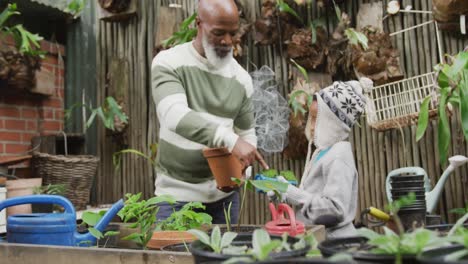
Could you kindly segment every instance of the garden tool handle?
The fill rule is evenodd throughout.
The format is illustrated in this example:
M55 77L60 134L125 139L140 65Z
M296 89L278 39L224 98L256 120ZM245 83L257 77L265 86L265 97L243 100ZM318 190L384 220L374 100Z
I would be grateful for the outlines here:
M386 222L390 220L390 215L374 207L370 207L367 209L369 214L378 219Z
M291 231L295 231L293 232L297 233L297 225L295 215L293 209L288 205L284 203L280 203L278 206L278 210L277 214L279 217L284 219L284 213L286 212L288 215L290 221Z
M0 211L8 207L24 204L41 204L39 203L48 204L56 204L62 206L64 209L64 213L68 213L75 214L75 210L71 202L67 199L61 196L57 195L28 195L26 196L22 196L8 199L0 202Z

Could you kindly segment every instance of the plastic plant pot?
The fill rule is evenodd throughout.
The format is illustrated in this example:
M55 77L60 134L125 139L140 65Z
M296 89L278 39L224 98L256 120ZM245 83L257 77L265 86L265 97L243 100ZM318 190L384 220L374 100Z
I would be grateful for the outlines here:
M239 187L236 183L231 180L231 178L242 179L242 166L239 160L234 156L225 148L209 148L203 150L203 155L207 160L212 173L215 179L218 189L224 192L230 192Z

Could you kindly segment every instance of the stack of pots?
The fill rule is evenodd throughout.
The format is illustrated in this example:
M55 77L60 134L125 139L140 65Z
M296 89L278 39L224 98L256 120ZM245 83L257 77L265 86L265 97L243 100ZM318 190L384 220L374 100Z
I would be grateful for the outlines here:
M417 227L421 227L425 225L426 209L426 203L424 183L424 175L418 175L414 173L404 173L392 176L390 180L391 180L391 190L392 198L394 201L402 197L407 195L412 192L416 194L416 201L410 205L400 208L398 214L405 230L408 230Z

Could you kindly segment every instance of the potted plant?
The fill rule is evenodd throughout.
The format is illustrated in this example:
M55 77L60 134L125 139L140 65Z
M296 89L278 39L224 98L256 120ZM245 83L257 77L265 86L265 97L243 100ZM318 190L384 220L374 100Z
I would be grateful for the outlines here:
M234 258L228 263L238 263L242 261L246 261L251 262L252 260L261 261L266 260L271 258L276 259L284 259L305 256L310 248L309 240L305 237L301 238L295 238L284 235L281 237L275 237L271 238L269 234L263 229L258 229L250 234L239 234L232 232L221 233L219 226L215 226L210 235L200 230L188 230L199 239L192 243L190 249L195 259L195 263L219 262Z
M418 261L425 264L434 263L468 263L468 230L465 226L465 222L466 222L468 218L468 214L466 214L461 218L460 218L454 226L450 230L446 236L443 241L454 243L433 249L428 250L424 252L418 257Z
M96 247L114 248L117 247L117 237L120 233L119 230L120 226L115 224L111 224L107 225L103 232L100 231L94 228L101 219L107 212L107 210L102 210L98 212L85 211L82 215L82 223L78 227L78 231L84 233L88 232L96 238ZM87 243L90 241L82 241L82 243Z
M430 246L437 246L444 243L439 237L437 232L422 228L418 228L405 234L403 226L398 216L398 212L401 207L409 205L413 203L415 199L414 193L411 194L394 201L389 206L396 228L397 232L387 227L383 228L385 234L379 234L372 230L365 228L358 229L359 236L326 240L319 245L320 250L324 256L328 257L344 251L351 254L355 260L360 261L378 263L415 263L417 256L426 248Z
M9 18L12 16L21 14L17 10L16 4L9 4L0 14L0 39L9 36L13 38L16 45L16 47L10 47L4 44L0 40L0 83L4 83L10 87L24 90L28 90L34 87L36 82L35 77L35 72L41 68L41 59L44 58L45 52L40 50L40 45L39 43L43 38L36 34L33 34L27 30L20 24L11 26L7 26Z
M157 205L162 202L167 202L172 204L176 202L171 196L161 196L153 197L147 200L140 200L142 193L136 194L126 194L125 207L119 211L118 216L126 223L130 222L129 227L136 231L121 239L137 242L135 243L143 249L147 249L147 245L151 238L155 227L156 215L159 208Z
M48 184L50 185L42 186L37 186L33 188L33 194L37 194L38 195L42 194L53 195L59 195L63 196L65 193L66 189L65 185L61 184ZM32 204L32 212L35 213L52 213L54 208L54 204Z
M191 202L186 204L179 210L174 212L165 220L158 222L151 238L148 244L148 248L160 249L166 246L181 243L188 243L193 241L197 238L186 230L192 229L209 228L212 223L212 217L205 213L195 211L198 210L204 210L206 207L199 202Z

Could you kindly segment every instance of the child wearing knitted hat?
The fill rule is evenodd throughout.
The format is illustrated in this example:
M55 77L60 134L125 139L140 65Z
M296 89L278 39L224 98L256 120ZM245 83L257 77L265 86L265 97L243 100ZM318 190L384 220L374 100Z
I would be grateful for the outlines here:
M327 238L342 237L355 235L355 229L352 223L356 214L358 193L358 177L351 145L348 139L352 127L363 112L366 101L362 91L372 87L372 80L362 77L359 81L335 82L330 86L323 89L314 95L315 99L311 105L305 133L309 141L309 148L303 176L299 188L289 184L287 191L283 197L290 203L301 208L297 214L297 218L307 224L318 224L325 225L327 232ZM311 143L317 147L311 156Z

